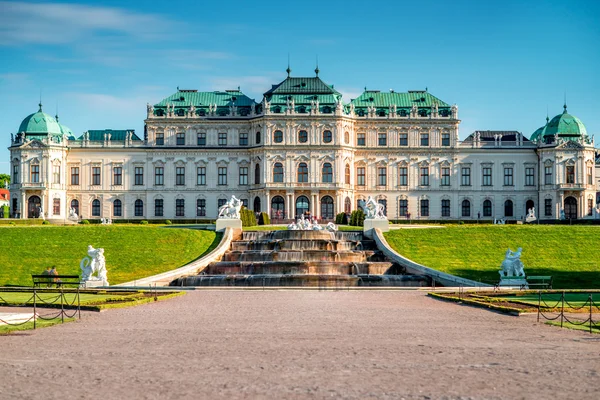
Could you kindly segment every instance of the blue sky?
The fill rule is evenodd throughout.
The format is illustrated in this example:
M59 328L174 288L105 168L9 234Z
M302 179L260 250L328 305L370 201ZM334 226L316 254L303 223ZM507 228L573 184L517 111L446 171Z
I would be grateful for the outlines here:
M519 130L528 136L544 122L547 109L551 117L561 112L565 91L570 112L584 122L588 130L600 140L600 1L433 1L381 2L349 1L260 2L150 1L138 2L110 1L48 2L0 2L0 109L4 110L0 119L0 172L8 172L10 133L16 133L22 118L36 111L41 91L45 111L54 115L58 106L60 120L78 135L89 129L135 129L141 136L147 101L154 104L180 88L206 90L240 89L260 102L262 93L284 78L289 53L293 76L313 76L317 55L322 78L344 94L347 102L365 88L402 91L425 88L446 102L459 105L462 139L476 129Z

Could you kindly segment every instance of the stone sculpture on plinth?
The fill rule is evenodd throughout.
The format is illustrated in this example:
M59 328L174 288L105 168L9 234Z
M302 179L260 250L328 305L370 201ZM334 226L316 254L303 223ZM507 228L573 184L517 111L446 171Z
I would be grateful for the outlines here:
M528 208L528 213L526 217L525 222L529 223L532 222L536 221L537 219L535 215L535 208L533 207L529 209Z
M528 287L524 270L524 266L520 258L522 253L522 249L520 246L514 253L510 248L506 251L504 260L501 265L501 270L499 271L500 277L500 286L518 286L524 288Z
M389 231L389 223L385 213L385 206L379 203L370 195L366 201L360 201L358 205L362 208L365 215L363 230L367 237L373 237L372 229L379 228L383 232Z
M107 273L103 248L94 249L92 245L88 245L87 255L81 260L80 265L82 272L82 284L84 287L105 286L109 286L109 283L107 279Z
M228 226L234 229L242 229L242 224L240 215L240 211L242 206L242 201L232 195L231 199L219 208L218 216L216 222L216 230L217 232L225 230Z

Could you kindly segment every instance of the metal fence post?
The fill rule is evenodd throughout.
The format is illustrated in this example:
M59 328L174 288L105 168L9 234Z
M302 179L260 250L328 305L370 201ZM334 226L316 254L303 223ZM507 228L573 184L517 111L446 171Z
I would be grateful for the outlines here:
M33 314L34 312L33 321L33 328L36 329L36 317L37 313L36 304L36 296L37 294L35 284L34 282L33 293Z
M590 335L592 332L592 327L593 323L592 321L592 317L593 297L591 292L589 295L589 303L590 301L589 310L589 329Z
M61 310L61 323L64 323L64 293L62 285L60 287L60 292Z
M563 327L564 313L564 301L565 293L563 290L561 298L561 328Z
M537 322L539 323L540 318L540 314L541 298L541 290L538 290L538 300L537 317Z

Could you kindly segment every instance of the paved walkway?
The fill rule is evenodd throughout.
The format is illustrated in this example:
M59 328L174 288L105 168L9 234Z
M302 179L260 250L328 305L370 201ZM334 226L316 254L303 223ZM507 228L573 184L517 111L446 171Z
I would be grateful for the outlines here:
M320 292L316 291L195 291L178 298L142 306L86 315L78 322L0 337L0 399L73 399L88 398L111 399L252 398L453 399L457 398L492 399L598 399L600 391L600 336L536 324L533 317L517 318L427 298L423 292L405 291Z

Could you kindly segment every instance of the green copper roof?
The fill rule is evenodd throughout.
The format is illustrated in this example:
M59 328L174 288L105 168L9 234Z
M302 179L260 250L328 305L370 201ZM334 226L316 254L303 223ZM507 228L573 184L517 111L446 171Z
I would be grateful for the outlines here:
M42 112L42 106L40 102L38 112L37 112L26 117L21 123L19 127L18 133L25 132L27 136L42 136L53 135L60 136L63 134L59 123L51 116Z
M118 130L107 129L103 130L88 130L89 138L90 141L103 141L106 133L111 135L110 141L124 141L128 132L132 132L132 141L140 141L141 139L135 134L133 129L125 130ZM81 135L77 140L83 140L84 136L85 135Z
M318 77L288 77L280 83L275 85L268 91L263 94L268 100L271 95L280 94L278 95L310 94L328 94L333 95L333 94L341 96L339 92L334 89L332 85L328 85Z
M558 137L569 139L576 139L587 135L586 129L583 123L578 118L567 113L567 107L565 104L563 113L552 118L545 128L543 136L548 137L558 135Z
M435 103L441 108L451 107L449 105L438 98L425 91L393 92L383 92L372 90L367 90L351 102L356 108L361 107L376 107L387 108L392 105L403 108L411 108L415 103L419 108L424 107L430 108Z
M164 99L155 105L155 107L165 107L172 104L176 107L184 107L189 108L192 104L196 107L208 106L212 104L216 104L218 108L233 105L240 107L241 106L251 106L254 102L254 101L238 90L206 92L200 92L193 90L178 90L176 93Z
M544 135L543 134L545 129L547 125L546 125L539 128L531 135L530 140L532 141L536 141L542 138L543 138Z

